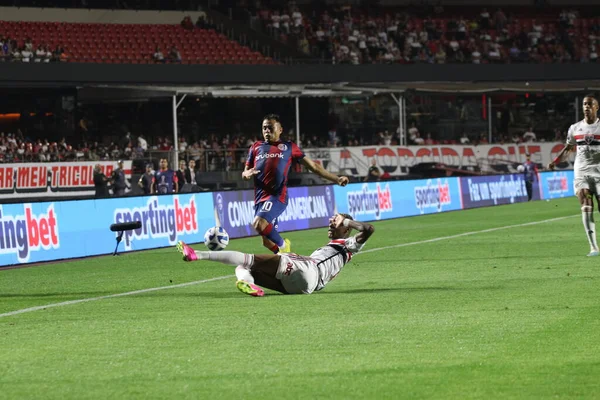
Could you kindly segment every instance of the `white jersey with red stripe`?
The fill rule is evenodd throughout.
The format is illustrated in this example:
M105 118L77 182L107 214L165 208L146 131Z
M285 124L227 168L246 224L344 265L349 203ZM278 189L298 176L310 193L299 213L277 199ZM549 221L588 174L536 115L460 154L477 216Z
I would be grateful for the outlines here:
M567 144L577 146L577 151L574 166L575 176L600 176L600 119L598 119L592 124L588 124L585 119L572 125L569 129L567 137Z
M359 252L364 246L364 243L358 243L355 236L345 239L336 239L332 240L326 245L315 250L309 257L316 261L319 272L319 281L315 290L322 290L326 284L336 277L344 266L351 260L353 253Z

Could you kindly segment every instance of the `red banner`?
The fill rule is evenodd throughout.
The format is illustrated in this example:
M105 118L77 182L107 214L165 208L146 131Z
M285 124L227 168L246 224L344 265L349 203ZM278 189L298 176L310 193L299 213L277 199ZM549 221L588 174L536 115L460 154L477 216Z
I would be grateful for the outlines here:
M366 175L373 159L378 167L394 176L409 174L409 168L422 163L440 163L449 167L462 168L476 167L484 170L490 166L502 164L507 165L510 173L514 166L525 161L527 153L531 154L532 161L545 166L554 159L560 150L564 147L564 143L548 142L523 144L461 145L407 146L367 146L325 149L305 149L305 153L331 172L361 176ZM569 158L558 168L571 169L574 157L572 153Z
M93 178L94 165L99 164L104 174L109 177L117 166L116 161L101 161L99 162L79 162L45 163L0 164L0 199L5 199L41 197L89 196L95 193ZM125 176L129 180L131 176L132 161L124 161Z

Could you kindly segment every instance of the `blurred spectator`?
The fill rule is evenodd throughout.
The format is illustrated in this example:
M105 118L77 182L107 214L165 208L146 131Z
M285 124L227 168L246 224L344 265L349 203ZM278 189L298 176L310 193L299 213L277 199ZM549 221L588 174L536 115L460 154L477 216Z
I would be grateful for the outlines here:
M469 136L468 138L466 131L465 133L464 131L460 139L460 144L469 144L470 142Z
M143 175L139 178L138 184L143 190L144 194L148 195L153 193L154 186L155 180L153 169L153 164L147 164L146 169Z
M153 55L153 60L157 63L163 63L165 62L165 58L159 46L157 46Z
M182 58L180 53L176 47L174 46L170 49L168 61L176 63L180 63L182 62Z
M536 141L536 135L533 131L533 127L531 126L530 125L528 131L525 132L523 136L523 142L531 142Z
M180 193L182 191L185 184L190 182L186 179L186 174L187 170L186 165L186 161L184 160L180 160L179 163L179 168L176 172L177 182L179 183L178 188Z
M364 179L365 182L371 182L379 180L381 173L379 169L376 164L377 164L375 159L372 159L371 164L371 165L368 170L366 177Z
M187 16L181 21L181 25L184 29L189 30L193 30L194 28L194 24L190 16Z

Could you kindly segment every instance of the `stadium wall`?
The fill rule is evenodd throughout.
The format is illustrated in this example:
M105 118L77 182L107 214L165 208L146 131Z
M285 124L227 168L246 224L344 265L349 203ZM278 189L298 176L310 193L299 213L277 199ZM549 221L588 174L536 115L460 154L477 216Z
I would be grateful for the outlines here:
M504 82L523 82L523 91L530 90L525 83L539 81L582 81L580 88L568 87L569 91L581 91L586 89L586 81L595 81L597 77L597 64L549 64L542 67L536 64L427 64L393 65L235 65L119 64L32 63L0 63L0 84L11 87L26 86L62 87L89 86L97 84L160 85L210 85L237 84L300 84L350 82L363 84L401 82L411 83L411 87L419 87L415 82L495 82L501 91Z
M92 256L112 253L115 245L115 233L109 230L110 224L137 221L143 222L140 229L125 232L120 250L132 251L172 246L180 239L193 244L201 242L205 231L215 225L223 226L233 238L252 236L251 224L253 217L253 191L247 190L221 192L90 200L58 201L0 205L0 267L5 266ZM344 187L328 185L324 186L291 188L288 209L279 219L280 231L302 230L327 226L329 216L336 212L347 212L362 221L380 220L527 201L522 174L352 184ZM548 199L573 196L573 171L541 172L541 184L535 184L535 199Z

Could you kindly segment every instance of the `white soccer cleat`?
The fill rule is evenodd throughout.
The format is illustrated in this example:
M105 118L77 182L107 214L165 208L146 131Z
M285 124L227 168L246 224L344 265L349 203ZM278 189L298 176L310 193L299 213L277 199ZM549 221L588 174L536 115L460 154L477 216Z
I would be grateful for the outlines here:
M587 254L587 257L591 257L598 256L600 255L600 253L598 249L594 249L596 250L591 250L590 253Z

